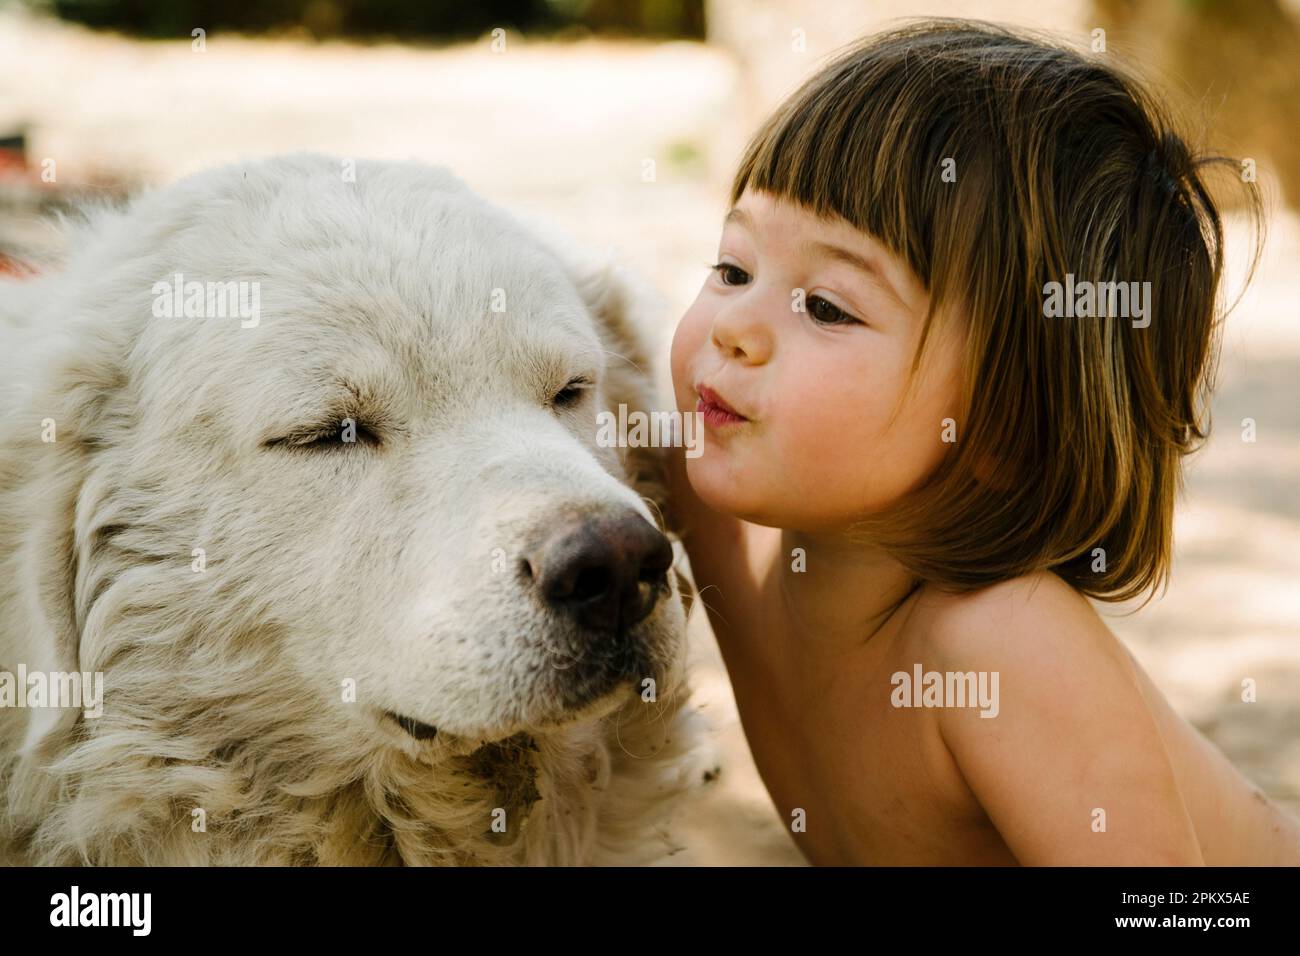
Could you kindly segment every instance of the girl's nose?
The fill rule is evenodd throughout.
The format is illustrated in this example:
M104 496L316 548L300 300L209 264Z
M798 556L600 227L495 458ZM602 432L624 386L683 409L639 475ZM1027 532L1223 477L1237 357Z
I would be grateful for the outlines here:
M748 364L762 364L770 358L772 347L772 331L768 322L760 317L768 312L770 307L760 307L757 296L752 293L729 300L715 315L710 330L710 339L714 346L728 357Z

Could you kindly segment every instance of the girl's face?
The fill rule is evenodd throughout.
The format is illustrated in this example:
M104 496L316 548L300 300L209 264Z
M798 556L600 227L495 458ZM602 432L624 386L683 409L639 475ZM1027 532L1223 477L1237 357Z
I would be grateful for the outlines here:
M672 373L678 410L704 412L704 453L686 460L691 485L708 507L760 524L810 532L840 530L862 515L879 512L926 479L945 454L944 418L956 418L960 383L960 345L937 321L913 392L889 421L904 391L930 297L914 274L879 243L842 220L824 220L800 206L747 189L726 219L717 264L677 328L672 345Z

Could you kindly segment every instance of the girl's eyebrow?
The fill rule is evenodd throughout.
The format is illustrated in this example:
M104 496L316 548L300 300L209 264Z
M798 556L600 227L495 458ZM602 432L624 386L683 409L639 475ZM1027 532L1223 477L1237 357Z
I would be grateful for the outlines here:
M807 247L825 257L845 264L861 272L871 280L885 289L904 309L908 307L882 268L875 262L846 248L828 243L818 241L809 243Z
M736 207L732 207L725 216L723 222L724 227L730 224L735 223L748 230L753 232L753 225L752 220L744 210Z

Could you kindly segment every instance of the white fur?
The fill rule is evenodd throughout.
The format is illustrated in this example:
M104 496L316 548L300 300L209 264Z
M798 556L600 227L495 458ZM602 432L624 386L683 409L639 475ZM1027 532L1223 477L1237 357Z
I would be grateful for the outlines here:
M654 523L662 489L655 452L597 448L595 414L601 408L651 408L651 377L636 296L612 269L589 267L482 201L447 173L415 164L358 164L351 183L332 158L296 156L208 171L88 220L62 267L32 281L0 283L0 670L103 671L104 716L90 720L79 710L0 709L0 862L50 864L386 864L631 862L664 853L649 832L695 778L688 758L696 727L682 673L684 618L678 585L636 632L654 663L659 699L646 704L631 683L580 708L559 705L576 639L513 574L520 552L565 515L630 506ZM245 329L238 318L154 318L152 286L178 272L195 281L258 281L261 322ZM351 395L385 437L382 446L306 452L263 444L312 420L329 400ZM600 386L576 411L553 411L544 402L577 371L598 375ZM419 743L382 714L387 709L439 727L437 739ZM494 810L504 811L506 833L491 834ZM43 420L55 421L57 441L41 441ZM490 310L493 289L504 291L506 312ZM355 681L356 702L343 701L343 681ZM207 570L191 569L201 547Z

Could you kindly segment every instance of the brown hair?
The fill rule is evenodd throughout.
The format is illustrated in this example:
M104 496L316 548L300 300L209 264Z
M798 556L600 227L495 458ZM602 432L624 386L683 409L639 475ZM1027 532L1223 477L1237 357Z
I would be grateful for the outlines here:
M935 315L961 314L966 345L958 441L930 480L887 514L867 516L857 526L923 580L959 592L1047 568L1090 596L1119 602L1166 583L1171 562L1173 505L1181 483L1180 460L1208 437L1208 402L1218 345L1224 229L1200 170L1216 163L1238 168L1231 158L1193 156L1159 105L1118 68L1049 41L970 21L928 20L855 43L807 82L762 126L747 148L730 191L733 206L747 187L798 203L818 215L841 218L878 239L912 268L932 296L912 370L918 369ZM1047 318L1047 282L1066 283L1068 274L1092 282L1150 282L1149 327L1134 327L1127 318ZM1262 203L1253 184L1248 190L1257 236L1252 272L1262 243ZM1105 550L1104 571L1095 562L1094 548Z

